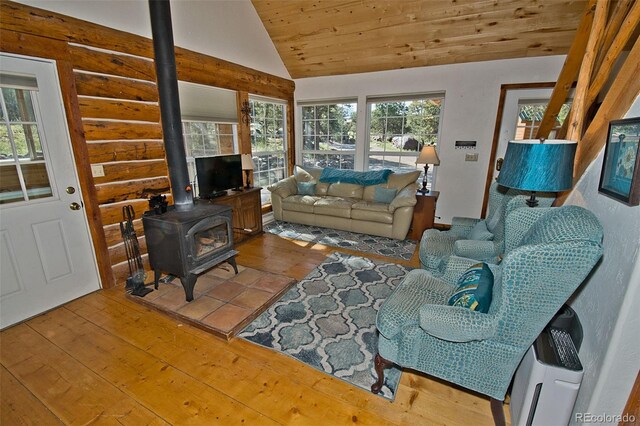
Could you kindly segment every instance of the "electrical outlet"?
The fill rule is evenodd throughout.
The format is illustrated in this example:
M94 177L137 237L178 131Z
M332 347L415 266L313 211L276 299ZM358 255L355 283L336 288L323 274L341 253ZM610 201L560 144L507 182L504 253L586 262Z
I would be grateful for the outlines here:
M469 153L465 154L465 161L475 162L478 161L478 153Z
M102 165L91 165L92 175L94 177L105 177L104 168Z

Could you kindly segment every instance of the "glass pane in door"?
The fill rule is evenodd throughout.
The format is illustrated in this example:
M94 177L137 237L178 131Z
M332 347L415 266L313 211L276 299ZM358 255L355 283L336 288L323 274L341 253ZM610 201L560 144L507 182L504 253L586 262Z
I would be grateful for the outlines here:
M0 123L0 204L4 204L41 198L49 197L53 195L42 145L40 138L39 126L35 112L34 101L37 92L28 90L10 87L3 87L0 91L0 104L2 123Z

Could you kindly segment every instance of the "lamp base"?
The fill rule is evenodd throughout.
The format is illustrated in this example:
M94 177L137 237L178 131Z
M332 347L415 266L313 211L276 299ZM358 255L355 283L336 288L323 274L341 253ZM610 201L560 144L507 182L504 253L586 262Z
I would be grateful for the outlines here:
M419 191L423 194L425 194L429 192L429 191L427 188L427 178L428 168L429 168L428 164L425 164L424 170L424 174L422 183L422 187Z
M245 178L246 182L245 189L249 189L251 188L250 177L250 171L248 170L244 170L245 174Z
M526 200L526 204L530 207L535 207L539 204L538 201L537 199L536 201L536 195L535 191L532 191L531 194L530 198Z

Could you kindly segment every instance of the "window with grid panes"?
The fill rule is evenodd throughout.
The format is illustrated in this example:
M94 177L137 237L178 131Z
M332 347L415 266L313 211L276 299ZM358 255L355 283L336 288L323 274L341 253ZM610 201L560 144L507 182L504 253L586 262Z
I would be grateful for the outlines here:
M548 100L521 100L518 105L518 118L515 131L514 140L533 139L536 135L539 128L548 104ZM571 105L571 101L563 104L549 136L550 139L555 138L557 133L562 127L570 111Z
M20 84L14 86L3 84L0 91L0 204L5 204L26 201L53 196L43 149L40 140L40 133L35 105L37 101L37 84L28 77L2 75L3 80L16 81Z
M202 157L209 157L219 155L239 154L237 128L237 123L227 123L215 121L195 120L182 119L184 141L190 180L196 189L194 196L199 196L199 190L196 184L195 158Z
M391 169L397 172L405 172L423 168L422 164L417 167L416 162L419 152L425 144L437 145L440 138L440 126L444 103L444 94L434 95L416 95L401 97L370 98L367 100L368 114L367 154L368 170ZM430 176L427 182L431 183L434 179ZM434 168L428 169L431 176Z
M341 169L353 169L355 160L357 116L357 101L352 101L313 103L302 103L302 132L303 136L302 157L302 166L319 168L330 167Z
M256 166L253 172L253 180L254 186L259 186L263 188L261 195L263 205L271 203L270 193L266 188L287 176L287 171L286 110L286 102L261 98L250 97L251 121L250 127L251 133L252 154L253 160Z

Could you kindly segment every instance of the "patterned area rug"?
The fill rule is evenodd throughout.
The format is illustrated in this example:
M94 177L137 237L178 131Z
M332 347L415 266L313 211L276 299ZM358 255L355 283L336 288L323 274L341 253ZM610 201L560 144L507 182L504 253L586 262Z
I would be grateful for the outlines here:
M273 221L265 226L265 231L282 237L317 243L329 246L345 248L366 253L371 253L404 260L410 260L415 252L416 242L408 240L398 240L389 238L319 227L280 221Z
M382 303L410 269L400 265L339 253L334 253L242 331L238 336L289 355L315 368L368 391L376 379L373 359L377 350L378 339L375 323L377 313ZM385 384L380 395L393 400L400 377L400 370L395 368L385 369Z

